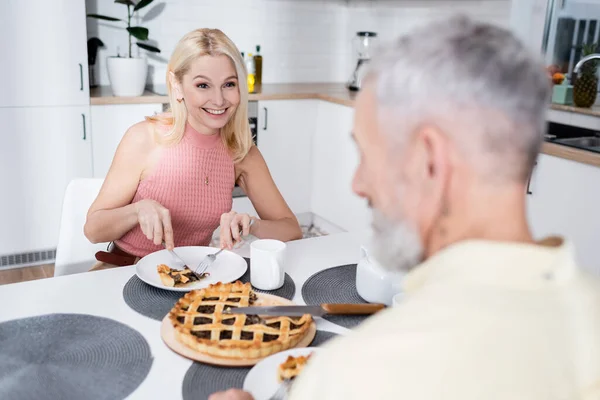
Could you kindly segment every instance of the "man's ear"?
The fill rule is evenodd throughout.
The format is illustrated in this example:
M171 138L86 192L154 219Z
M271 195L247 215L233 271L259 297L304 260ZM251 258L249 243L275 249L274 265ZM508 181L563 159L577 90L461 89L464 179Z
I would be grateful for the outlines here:
M408 171L412 174L407 178L415 184L412 186L414 190L419 190L420 194L420 204L424 210L429 210L429 218L436 218L444 207L445 198L451 176L450 142L447 136L441 130L434 126L429 126L425 125L420 127L416 132L413 140L411 144L413 157L412 155Z

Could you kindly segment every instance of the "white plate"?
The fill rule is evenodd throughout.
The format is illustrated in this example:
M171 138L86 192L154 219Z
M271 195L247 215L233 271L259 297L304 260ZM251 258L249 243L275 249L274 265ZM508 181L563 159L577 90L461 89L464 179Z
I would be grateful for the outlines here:
M290 355L295 356L306 355L318 351L320 348L312 347L296 348L274 354L264 359L258 363L250 370L245 379L243 385L243 390L251 393L255 400L267 400L277 391L279 384L277 377L277 372L279 367Z
M150 254L140 259L136 265L136 273L139 278L145 282L160 289L185 292L197 289L201 289L218 282L227 283L232 282L243 276L247 269L247 263L242 257L230 251L225 250L219 254L213 264L205 271L211 274L200 281L181 287L168 287L163 284L157 271L158 264L164 264L172 268L181 269L183 266L166 250L161 250ZM215 253L219 250L213 247L195 246L187 246L183 247L177 247L173 250L192 268L196 267L206 255Z

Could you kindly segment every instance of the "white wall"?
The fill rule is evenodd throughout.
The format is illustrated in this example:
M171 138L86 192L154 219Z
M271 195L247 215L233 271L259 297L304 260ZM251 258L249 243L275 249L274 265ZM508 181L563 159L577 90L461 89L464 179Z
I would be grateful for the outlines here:
M482 19L503 25L508 25L510 11L510 0L218 0L214 1L198 0L156 0L152 5L141 11L142 25L150 29L150 39L155 39L162 52L158 57L150 55L151 74L148 79L160 84L164 83L166 63L177 41L188 31L202 27L210 27L222 29L236 44L244 52L254 51L255 44L260 44L264 60L263 81L268 83L285 82L344 82L350 77L355 61L351 42L356 32L362 30L372 30L378 32L382 41L390 40L413 26L429 19L460 11ZM88 19L88 37L97 36L105 43L106 48L100 49L97 62L99 84L107 85L106 56L117 54L117 47L122 55L127 51L127 33L116 23ZM125 15L125 6L106 0L86 0L87 12L104 14L121 18Z
M219 0L215 1L199 0L156 0L152 5L140 11L146 13L156 7L164 7L162 13L152 20L142 24L150 30L150 38L157 39L163 61L152 60L150 64L155 67L155 82L164 83L166 63L178 40L187 32L202 27L219 28L229 36L243 53L254 52L255 46L260 43L264 61L263 82L288 82L341 81L346 78L338 72L343 70L343 59L348 41L343 28L346 24L348 14L345 0ZM116 24L88 19L88 36L97 35L108 46L100 52L97 66L100 70L100 84L109 84L105 66L107 55L115 55L117 46L122 54L126 51L127 35L124 30L115 29ZM119 17L126 13L125 6L105 0L86 0L87 11Z

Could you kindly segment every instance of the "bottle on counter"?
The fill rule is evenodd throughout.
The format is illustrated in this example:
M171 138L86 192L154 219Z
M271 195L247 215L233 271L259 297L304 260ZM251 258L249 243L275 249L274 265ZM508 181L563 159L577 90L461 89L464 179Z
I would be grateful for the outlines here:
M252 53L248 53L248 56L246 60L247 77L248 91L249 93L253 93L255 91L256 75L256 69L254 61L254 58Z
M254 56L255 69L256 77L256 84L260 85L261 83L262 85L262 70L263 58L261 54L260 53L260 45L256 45L256 53Z

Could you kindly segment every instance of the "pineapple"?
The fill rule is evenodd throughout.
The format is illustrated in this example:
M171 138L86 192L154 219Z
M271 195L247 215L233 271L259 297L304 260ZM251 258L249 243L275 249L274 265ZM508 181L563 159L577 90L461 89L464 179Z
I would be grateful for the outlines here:
M577 78L573 86L573 101L576 106L580 107L589 108L595 103L598 89L598 77L597 73L598 67L598 60L590 60L584 64L581 68L580 74ZM583 45L582 56L584 57L597 51L597 44Z

